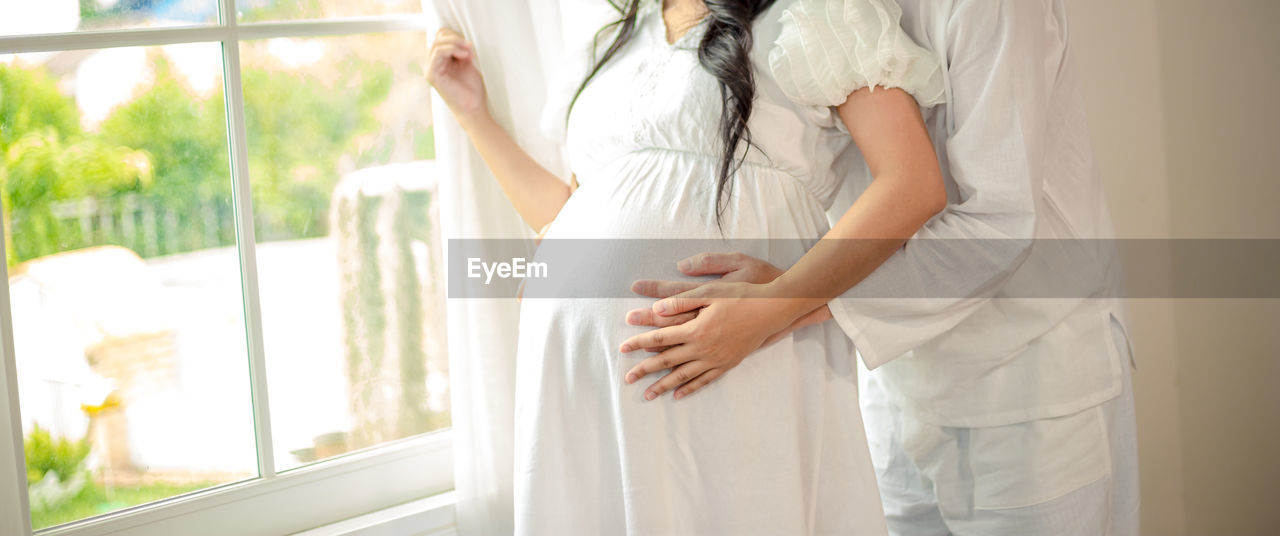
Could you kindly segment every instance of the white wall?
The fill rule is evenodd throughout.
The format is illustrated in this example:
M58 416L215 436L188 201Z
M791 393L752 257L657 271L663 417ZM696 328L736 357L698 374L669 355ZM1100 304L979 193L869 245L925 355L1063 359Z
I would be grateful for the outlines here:
M1280 18L1280 3L1275 0L1162 0L1155 9L1160 41L1172 236L1280 238L1280 137L1274 133L1280 124L1280 36L1274 25ZM1280 534L1280 395L1280 300L1190 300L1178 302L1175 314L1182 442L1188 534ZM1178 281L1190 277L1179 268L1174 271Z
M1127 238L1280 238L1280 136L1274 135L1280 116L1280 33L1271 28L1280 17L1280 3L1273 0L1132 0L1128 2L1073 0L1070 4L1076 57L1084 82L1091 128L1119 236ZM1132 301L1138 361L1135 388L1139 425L1144 533L1158 535L1277 534L1280 527L1280 421L1280 300L1146 300ZM1184 266L1161 272L1129 275L1169 283L1186 276Z

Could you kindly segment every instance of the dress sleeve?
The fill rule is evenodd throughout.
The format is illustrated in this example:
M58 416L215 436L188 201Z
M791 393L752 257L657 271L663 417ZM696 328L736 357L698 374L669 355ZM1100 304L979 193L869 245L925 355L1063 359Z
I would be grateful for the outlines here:
M785 94L799 104L818 106L834 106L842 104L853 91L866 87L900 88L912 95L921 106L928 107L945 102L944 73L940 62L934 54L915 43L899 26L902 10L895 0L797 0L780 15L781 31L769 54L770 70Z

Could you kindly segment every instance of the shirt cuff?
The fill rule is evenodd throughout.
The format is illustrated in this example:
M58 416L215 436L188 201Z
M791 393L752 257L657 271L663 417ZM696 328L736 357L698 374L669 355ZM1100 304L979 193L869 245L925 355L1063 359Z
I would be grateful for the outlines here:
M873 370L888 361L873 345L869 344L863 330L867 319L854 313L843 299L835 299L827 303L834 320L852 341L868 370Z

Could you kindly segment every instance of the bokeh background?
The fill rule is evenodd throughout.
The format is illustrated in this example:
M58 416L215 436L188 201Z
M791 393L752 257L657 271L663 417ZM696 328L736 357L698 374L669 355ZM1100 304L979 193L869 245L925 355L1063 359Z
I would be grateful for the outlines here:
M1280 91L1280 34L1273 25L1280 17L1280 3L1270 0L1132 0L1128 1L1070 0L1071 36L1085 88L1090 124L1118 234L1123 238L1280 238L1280 109L1272 103ZM1132 300L1137 369L1134 377L1139 430L1144 535L1263 535L1280 533L1280 459L1280 313L1280 300L1151 300ZM1128 274L1129 278L1151 278L1172 283L1193 273L1192 266L1170 266L1168 270Z

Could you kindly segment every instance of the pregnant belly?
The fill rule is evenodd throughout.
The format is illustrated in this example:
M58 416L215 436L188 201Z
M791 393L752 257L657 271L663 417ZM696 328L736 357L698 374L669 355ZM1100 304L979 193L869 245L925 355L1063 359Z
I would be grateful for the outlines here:
M548 277L526 284L525 297L615 298L635 296L628 289L636 279L689 279L676 269L677 261L702 252L741 252L785 268L794 263L827 229L825 214L820 204L793 178L774 170L746 166L735 176L733 190L718 221L715 212L715 160L671 151L648 151L620 160L591 176L581 177L582 186L573 194L552 223L534 259L547 266Z

